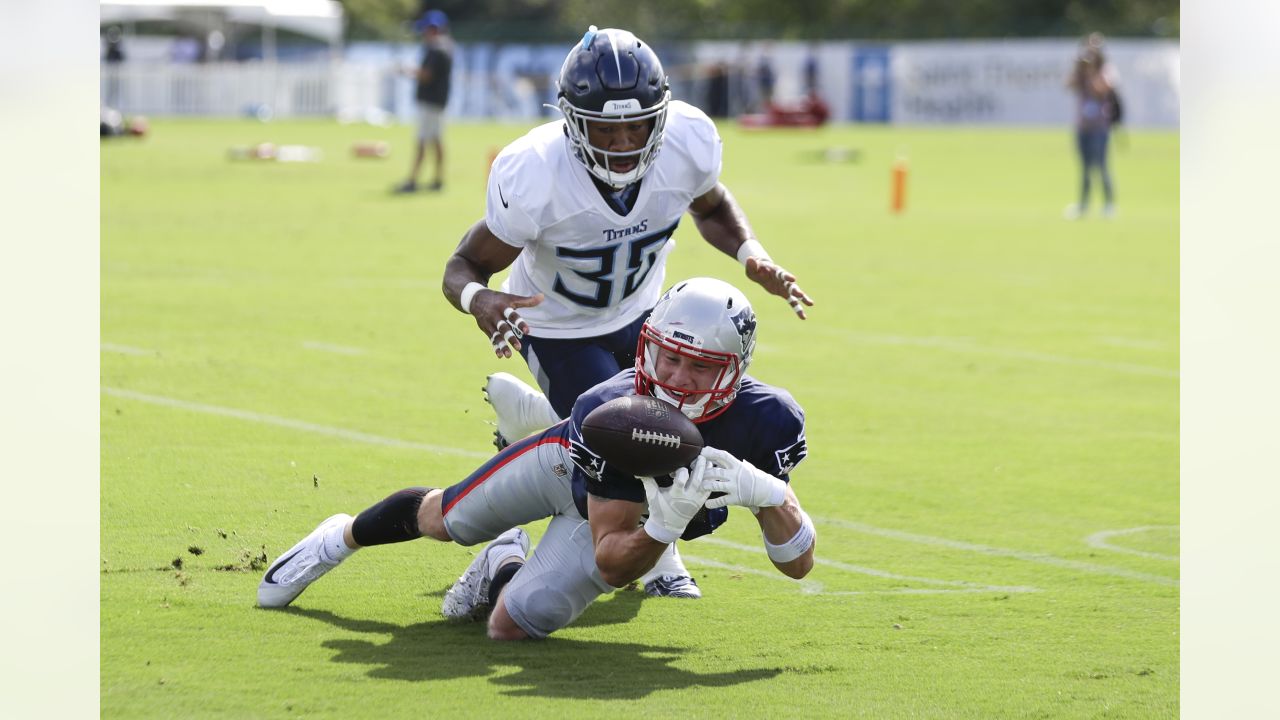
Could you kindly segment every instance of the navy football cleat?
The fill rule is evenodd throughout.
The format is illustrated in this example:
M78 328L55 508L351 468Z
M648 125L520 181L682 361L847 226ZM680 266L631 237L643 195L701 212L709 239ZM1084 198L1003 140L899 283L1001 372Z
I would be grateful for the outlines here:
M644 588L646 595L658 597L669 597L691 599L698 599L702 597L701 591L692 576L662 575L645 583Z
M659 557L654 567L639 579L643 584L646 595L656 597L668 597L688 599L698 599L702 597L702 592L685 566L674 543Z

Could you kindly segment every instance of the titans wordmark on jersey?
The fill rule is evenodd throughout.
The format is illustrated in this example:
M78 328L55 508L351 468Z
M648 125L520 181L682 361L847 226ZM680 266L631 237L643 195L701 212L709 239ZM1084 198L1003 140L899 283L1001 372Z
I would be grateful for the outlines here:
M663 289L666 257L674 245L671 236L693 200L716 186L721 166L721 141L711 120L698 109L677 100L669 104L665 137L657 160L641 181L633 209L624 214L605 200L572 152L564 133L563 120L541 125L505 148L494 161L489 178L486 219L489 229L503 242L523 249L502 289L517 295L545 294L543 303L520 311L541 337L559 338L606 334L629 324L654 305Z

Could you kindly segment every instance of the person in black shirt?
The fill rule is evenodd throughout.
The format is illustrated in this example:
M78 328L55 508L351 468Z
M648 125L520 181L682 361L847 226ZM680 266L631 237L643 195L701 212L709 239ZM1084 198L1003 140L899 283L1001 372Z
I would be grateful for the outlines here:
M108 69L104 69L104 73L107 77L104 101L106 107L114 109L120 107L120 72L117 68L125 59L122 34L119 27L112 26L107 31L104 61L108 64Z
M453 45L448 33L448 19L444 12L430 9L414 23L415 30L423 34L424 51L420 67L408 72L417 79L416 95L418 122L415 156L408 179L394 190L399 193L410 193L418 190L417 179L424 161L427 142L432 145L435 160L433 181L425 188L434 191L442 190L444 154L443 139L444 110L448 100L452 67Z

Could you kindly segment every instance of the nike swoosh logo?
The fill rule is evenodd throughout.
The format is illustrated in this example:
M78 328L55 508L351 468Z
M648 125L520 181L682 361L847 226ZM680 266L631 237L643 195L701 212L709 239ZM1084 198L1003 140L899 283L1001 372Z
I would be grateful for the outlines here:
M274 578L277 571L286 564L302 550L298 550L283 559L271 568L264 579L265 582L271 584L277 584Z
M500 200L504 208L510 208L508 203L503 196L501 189L500 184L497 186L500 197Z

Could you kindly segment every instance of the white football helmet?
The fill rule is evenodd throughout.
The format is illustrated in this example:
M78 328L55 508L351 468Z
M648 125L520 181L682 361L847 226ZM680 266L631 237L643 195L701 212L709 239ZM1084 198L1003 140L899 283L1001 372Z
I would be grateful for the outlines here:
M725 411L736 397L751 359L756 339L756 317L747 298L732 285L713 278L694 278L676 284L664 294L641 329L636 356L636 393L651 395L675 405L694 422L706 421ZM656 375L659 353L668 352L718 366L719 370L712 387L690 391L677 388L663 382Z

